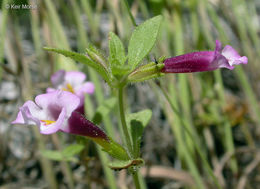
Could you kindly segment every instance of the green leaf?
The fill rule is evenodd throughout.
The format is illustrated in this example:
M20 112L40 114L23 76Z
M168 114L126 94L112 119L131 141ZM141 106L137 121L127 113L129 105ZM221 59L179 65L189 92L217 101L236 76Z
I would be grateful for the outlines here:
M117 65L124 65L125 59L126 61L125 50L123 44L116 34L115 34L112 32L110 32L109 35L109 49L110 53L109 60L112 66Z
M115 34L112 32L110 32L109 35L109 50L110 52L109 61L111 65L112 74L121 76L127 74L131 69L131 67L124 64L126 60L125 51L123 44L116 34Z
M147 110L139 111L141 112L134 113L127 115L126 120L127 123L129 127L133 144L135 158L139 157L140 153L140 147L143 131L145 127L146 127L152 116L152 111L149 109L145 109Z
M126 169L132 166L142 166L144 164L144 160L140 158L137 158L137 159L122 161L117 161L119 160L111 162L107 165L112 169L118 171L123 170L121 169Z
M43 150L42 152L41 150L41 155L45 157L46 158L57 161L63 161L64 159L62 153L60 151L48 150Z
M92 123L98 124L102 121L102 117L104 117L110 113L112 109L116 106L117 101L116 97L112 97L108 99L107 99L97 108L96 112L93 117L92 121L94 122Z
M105 66L97 62L92 61L92 60L85 55L83 54L78 53L71 51L60 49L54 48L44 47L45 50L55 52L59 54L61 54L74 60L85 64L95 69L103 78L103 79L109 83L110 83L110 76L109 72Z
M74 144L67 146L62 152L63 157L65 158L69 158L81 152L84 148L84 146L80 144Z
M60 151L54 150L45 150L41 151L41 155L45 157L46 158L57 161L75 161L75 159L76 158L72 157L79 153L84 149L84 145L78 144L74 144L67 146L64 150Z
M162 16L156 16L146 21L137 27L136 28L133 33L130 39L128 49L128 64L132 66L132 70L136 68L136 67L151 50L155 44L156 40L159 30L162 18Z

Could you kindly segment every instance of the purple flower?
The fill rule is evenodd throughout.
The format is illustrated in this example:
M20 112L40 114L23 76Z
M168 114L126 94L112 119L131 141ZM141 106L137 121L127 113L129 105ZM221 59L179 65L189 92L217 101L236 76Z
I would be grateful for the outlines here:
M123 160L128 160L129 156L123 147L117 143L107 136L103 130L90 121L86 119L83 115L76 110L80 103L80 98L72 93L66 91L61 90L57 90L45 94L37 95L34 102L30 101L25 102L18 113L16 120L11 124L36 125L40 128L40 133L45 134L51 134L60 131L72 134L78 135L85 136L91 139L103 147L103 149L113 157Z
M211 71L219 68L223 68L234 69L234 65L243 64L247 64L248 60L246 56L241 57L237 52L238 51L234 50L230 45L225 46L223 50L221 48L221 44L217 39L216 41L216 46L215 51L208 51L194 52L174 57L170 58L164 60L164 67L161 71L165 73L179 73L196 72Z
M60 131L80 135L92 137L99 136L105 138L106 136L104 132L99 128L89 121L84 118L81 114L75 111L79 104L81 100L77 96L69 92L60 90L55 90L57 91L47 93L36 96L35 103L33 101L29 101L25 102L18 113L17 119L11 123L14 124L25 124L36 125L39 127L41 134L51 134ZM84 121L84 124L81 123Z
M80 102L79 106L77 110L82 113L84 113L84 96L86 93L89 94L93 94L94 92L95 87L93 83L91 82L84 82L86 78L86 76L84 73L76 71L70 71L60 70L58 71L52 75L51 79L52 85L53 83L54 88L47 88L47 92L51 92L58 89L71 92L72 93L76 95L80 98Z

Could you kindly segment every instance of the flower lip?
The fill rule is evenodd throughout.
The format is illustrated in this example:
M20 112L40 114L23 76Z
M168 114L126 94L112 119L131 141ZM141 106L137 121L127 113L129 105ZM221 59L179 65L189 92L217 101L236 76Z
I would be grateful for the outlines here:
M195 72L212 71L216 69L221 68L233 69L235 64L236 65L241 64L241 63L246 64L247 62L247 57L243 56L242 58L231 46L227 45L222 51L221 44L217 39L216 42L216 47L214 51L204 51L188 53L186 54L170 58L164 60L164 67L161 71L165 73L180 73Z

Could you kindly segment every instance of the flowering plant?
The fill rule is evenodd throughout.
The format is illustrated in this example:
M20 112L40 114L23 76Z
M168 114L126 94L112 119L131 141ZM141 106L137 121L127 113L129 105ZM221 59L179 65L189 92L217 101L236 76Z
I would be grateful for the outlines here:
M151 110L142 111L132 114L126 115L124 108L123 95L124 88L130 83L139 82L160 77L168 73L180 73L210 71L220 68L224 68L233 69L235 65L247 63L247 57L241 57L232 47L228 45L221 49L221 44L217 39L215 51L208 51L194 52L166 59L163 57L157 61L142 65L140 65L143 59L148 55L155 43L159 30L162 18L161 16L156 16L140 25L134 30L129 42L128 51L128 55L125 55L125 50L123 44L116 34L110 32L109 37L109 58L107 59L98 49L91 45L87 49L85 54L60 49L50 48L45 48L46 50L58 53L85 64L93 68L108 84L113 89L117 90L119 110L123 136L125 144L124 146L117 143L100 128L84 116L84 93L92 94L94 91L94 85L90 82L84 82L86 77L84 73L73 71L67 72L63 70L57 71L51 78L54 88L48 88L47 93L36 96L35 101L28 101L21 107L17 117L13 124L30 124L38 126L42 134L51 134L59 131L88 137L98 144L102 146L107 153L118 160L110 164L110 168L118 170L123 169L129 169L133 175L137 188L139 184L137 173L138 168L144 162L140 157L140 143L144 128L148 123L152 114Z

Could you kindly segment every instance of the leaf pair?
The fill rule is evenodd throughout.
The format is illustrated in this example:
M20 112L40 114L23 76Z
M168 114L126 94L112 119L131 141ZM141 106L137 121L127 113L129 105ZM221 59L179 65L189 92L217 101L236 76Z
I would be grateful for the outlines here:
M124 65L126 60L125 51L123 44L119 38L112 32L109 33L109 47L110 53L109 60L111 64L112 70L113 75L123 75L129 71L134 70L151 50L155 44L157 36L159 31L160 25L162 18L161 16L157 16L153 18L146 21L137 27L134 30L130 39L128 49L128 64Z
M113 77L117 78L127 74L134 70L148 54L154 46L159 30L162 16L157 16L146 21L137 27L134 30L130 39L128 49L128 56L125 55L125 49L120 39L112 32L109 33L109 53L110 51L109 59L109 63L97 49L90 45L87 49L87 54L82 54L66 50L45 47L44 49L50 51L58 53L70 58L74 60L85 64L91 67L97 71L109 85L112 85ZM128 57L128 62L126 66L125 64L127 59Z

